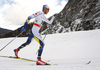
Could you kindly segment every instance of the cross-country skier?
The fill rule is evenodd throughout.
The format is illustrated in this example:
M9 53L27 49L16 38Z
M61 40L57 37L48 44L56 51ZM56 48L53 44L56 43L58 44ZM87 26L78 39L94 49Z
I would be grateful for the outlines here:
M24 32L26 27L27 27L27 25L30 20L30 19L35 18L35 20L33 26L31 30L30 35L27 40L26 42L16 49L14 49L15 56L18 57L18 53L20 50L21 49L30 44L33 38L34 39L40 44L40 46L38 50L38 55L36 63L38 65L46 65L47 63L41 60L41 56L43 51L44 44L45 45L42 38L41 37L41 33L40 35L39 31L43 24L43 22L45 22L49 24L53 24L52 23L55 17L57 17L57 14L53 14L55 15L51 18L50 22L44 15L45 13L46 15L49 11L49 7L47 5L43 5L43 9L41 13L40 11L34 14L33 14L27 18L26 23L25 21L24 26L21 30L21 32Z

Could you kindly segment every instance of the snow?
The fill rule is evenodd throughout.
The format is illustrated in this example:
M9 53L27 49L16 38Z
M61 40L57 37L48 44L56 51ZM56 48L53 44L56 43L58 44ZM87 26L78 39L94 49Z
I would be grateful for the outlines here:
M42 60L46 61L50 61L47 63L49 63L53 64L49 66L38 66L34 63L36 62L32 62L20 60L15 59L5 58L0 57L0 70L100 70L100 31L99 29L97 30L88 31L72 32L67 33L55 34L47 35L44 41L45 43L44 51L43 52L42 56ZM34 40L31 44L21 50L20 49L19 55L20 57L30 59L36 60L37 56L36 52L37 52L39 44ZM13 50L18 47L27 40L27 37L19 37L21 38L17 38L3 50L0 53L1 56L4 55L14 56L14 54ZM0 49L4 46L10 41L14 38L2 38L4 39L0 39ZM90 61L92 62L90 64L86 64ZM41 36L44 37L44 36L45 35Z
M82 20L81 18L79 19L77 19L73 22L76 24L80 24Z

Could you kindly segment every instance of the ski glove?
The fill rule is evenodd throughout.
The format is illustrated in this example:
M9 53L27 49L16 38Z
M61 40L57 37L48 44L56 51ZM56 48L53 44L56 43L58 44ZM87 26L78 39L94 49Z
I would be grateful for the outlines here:
M55 17L59 16L57 15L59 14L54 14Z
M24 26L21 30L21 32L24 32L25 30Z
M27 23L26 21L22 29L21 28L21 32L24 32L27 25Z

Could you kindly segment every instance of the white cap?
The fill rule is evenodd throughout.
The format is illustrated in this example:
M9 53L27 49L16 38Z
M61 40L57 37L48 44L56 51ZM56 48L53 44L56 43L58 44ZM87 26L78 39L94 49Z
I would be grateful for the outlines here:
M46 7L46 9L49 9L49 6L45 5L43 5L43 11Z

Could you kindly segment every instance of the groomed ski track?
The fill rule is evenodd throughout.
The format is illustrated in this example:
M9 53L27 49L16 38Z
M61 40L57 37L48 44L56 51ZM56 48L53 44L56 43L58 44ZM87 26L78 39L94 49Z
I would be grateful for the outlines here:
M73 32L58 34L47 35L45 41L44 39L45 44L44 51L43 50L42 60L47 61L52 64L56 64L58 65L42 66L37 66L35 62L32 62L20 60L15 59L5 58L0 57L0 70L100 70L100 31L99 29L97 30L87 31ZM31 43L31 44L24 48L19 52L19 56L23 58L31 59L32 60L36 60L37 56L36 53L38 49L39 45L35 40ZM14 41L3 50L0 52L0 56L14 56L14 54L13 49L17 48L19 46L27 40L27 37L21 37L14 40ZM0 39L0 48L1 48L6 45L9 41L13 39L14 38L2 38L4 39ZM43 35L42 37L44 37Z

